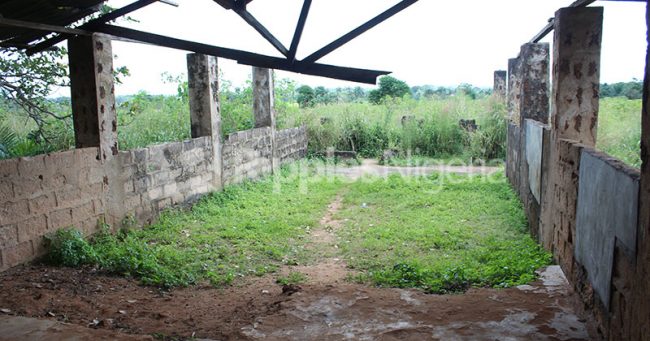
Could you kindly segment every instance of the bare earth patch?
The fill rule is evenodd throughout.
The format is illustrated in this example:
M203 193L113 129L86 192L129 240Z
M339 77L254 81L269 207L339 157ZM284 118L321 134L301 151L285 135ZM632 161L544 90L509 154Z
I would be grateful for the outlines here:
M269 277L259 278L243 285L220 289L209 287L194 287L178 289L167 292L138 285L132 280L104 276L83 270L30 266L13 269L1 275L0 306L13 314L55 321L63 321L95 329L137 334L206 338L218 340L387 340L456 339L479 340L511 339L516 340L589 340L586 323L575 315L570 307L573 299L566 282L546 280L558 276L546 276L529 286L506 289L473 289L462 295L428 295L416 290L384 289L340 282L310 280L297 292L288 295ZM8 339L2 331L7 325L0 319L0 339ZM557 267L550 267L552 273L558 274Z
M342 207L343 194L338 194L334 201L328 205L327 213L321 219L317 228L311 231L311 241L307 244L307 248L319 253L322 255L320 260L315 264L311 265L301 265L289 267L284 267L281 271L282 275L291 272L298 272L306 275L310 283L322 285L332 285L343 282L349 273L345 261L337 256L337 238L334 232L341 227L341 222L334 219L334 216Z

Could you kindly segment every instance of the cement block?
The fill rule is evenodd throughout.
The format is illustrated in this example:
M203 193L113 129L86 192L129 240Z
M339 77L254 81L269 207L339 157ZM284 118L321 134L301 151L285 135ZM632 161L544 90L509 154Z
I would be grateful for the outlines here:
M27 241L17 245L13 247L2 250L3 268L12 267L23 263L33 258L34 254L32 243L31 241Z
M29 209L31 214L37 214L46 213L56 208L56 199L54 193L48 193L35 198L29 201Z
M47 221L45 215L38 215L29 218L17 224L18 242L20 243L28 241L42 237L47 231Z
M0 249L4 249L7 248L12 247L18 244L18 240L17 227L16 225L8 225L0 227Z
M27 200L20 200L15 202L0 202L0 225L5 225L15 223L22 220L29 215L29 208Z
M47 217L48 225L48 229L57 229L71 226L72 222L72 216L71 209L62 209L48 213Z

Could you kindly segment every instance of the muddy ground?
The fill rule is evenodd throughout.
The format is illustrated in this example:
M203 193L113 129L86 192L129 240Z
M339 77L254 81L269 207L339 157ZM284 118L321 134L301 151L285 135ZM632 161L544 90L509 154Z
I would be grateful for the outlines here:
M304 284L286 291L269 277L258 279L244 285L221 290L210 287L190 287L167 292L139 285L131 280L100 275L87 270L57 269L39 266L28 266L11 270L0 277L0 307L18 315L68 322L93 328L121 331L125 333L187 338L194 337L221 340L264 339L271 340L417 340L431 339L528 340L588 340L587 325L572 312L572 298L564 281L558 280L557 269L549 272L546 285L541 281L525 287L505 289L473 289L462 295L428 295L416 290L384 289L346 283Z

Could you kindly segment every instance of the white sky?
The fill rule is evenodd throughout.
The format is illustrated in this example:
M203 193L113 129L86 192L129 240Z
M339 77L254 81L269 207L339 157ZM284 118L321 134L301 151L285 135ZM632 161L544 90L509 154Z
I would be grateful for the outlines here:
M507 69L507 59L516 56L520 47L539 31L558 8L569 5L573 0L501 0L483 1L475 0L453 1L420 0L420 1L324 58L320 62L344 66L393 71L393 76L406 81L410 85L454 86L464 82L483 87L492 87L493 70ZM133 14L141 23L119 23L136 29L204 43L276 56L280 56L278 52L232 11L227 11L211 0L175 0L181 5L176 8L158 2ZM625 2L599 1L593 5L605 7L605 16L601 73L602 82L628 81L643 77L646 43L645 2ZM394 0L314 0L298 53L298 59L306 56L398 2ZM117 95L132 94L141 89L153 94L176 92L175 86L161 82L161 73L186 74L185 52L176 50L131 43L113 42L113 49L117 57L116 66L127 65L133 75L116 88ZM290 45L303 0L255 0L248 7L249 11L286 46ZM243 84L250 75L250 67L220 58L220 65L225 77L237 86ZM327 87L354 86L359 84L285 72L278 72L279 77L286 77L311 86L323 85ZM109 5L116 7L124 6L133 0L110 0ZM544 40L550 42L551 34Z

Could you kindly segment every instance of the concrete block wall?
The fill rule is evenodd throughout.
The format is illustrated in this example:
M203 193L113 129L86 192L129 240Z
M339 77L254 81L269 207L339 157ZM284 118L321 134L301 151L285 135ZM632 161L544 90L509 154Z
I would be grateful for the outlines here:
M209 137L201 137L185 141L162 144L140 149L120 152L116 160L120 175L117 185L123 188L123 195L117 195L116 201L121 202L124 209L119 215L126 217L132 217L141 223L149 223L162 210L173 205L193 202L201 196L214 190L213 183L212 145Z
M254 179L272 173L272 131L269 126L231 134L223 143L223 168L221 172L215 171L212 137L201 137L181 142L166 143L144 148L119 152L113 159L98 161L99 148L87 148L18 159L0 160L0 271L31 260L44 253L43 236L62 228L76 227L87 236L97 232L102 221L116 228L125 223L147 224L153 222L162 210L180 204L192 203L203 195L220 189L224 186L239 183L247 179ZM307 137L305 127L277 131L281 148L279 154L284 163L307 155ZM215 178L215 174L223 174L223 178Z
M559 141L558 149L559 163L553 167L544 164L549 160L549 151L542 151L541 180L542 186L541 205L553 205L549 222L539 215L539 207L535 207L536 201L531 202L524 208L531 223L531 234L536 235L531 221L537 220L539 224L549 227L547 231L537 231L539 242L552 252L555 260L559 264L581 298L581 309L594 317L603 338L613 340L639 339L632 336L637 325L631 323L635 306L645 303L633 300L638 294L633 283L648 281L647 275L635 271L637 251L636 247L641 241L637 234L638 229L637 212L639 196L639 171L610 156L574 141L564 139ZM546 197L543 189L550 171L554 172L555 179L552 197ZM536 148L540 143L528 138L527 144L527 149ZM553 147L542 137L542 149Z
M300 127L292 128L279 131L276 132L275 140L276 142L277 156L280 160L280 163L283 164L295 161L304 158L307 152L308 138L306 125Z
M263 127L234 133L229 135L225 140L223 144L222 157L223 168L222 179L224 185L239 183L247 179L255 179L266 174L272 173L272 160L273 154L271 142L273 138L273 130L269 127Z
M104 189L106 181L102 165L98 160L99 148L85 148L57 153L6 160L0 160L0 269L6 269L32 259L44 253L43 236L61 228L75 226L87 235L97 231L99 222L103 219L105 207Z
M648 144L650 133L650 102L644 104L642 115L644 119L641 154L644 163L640 171L594 149L597 137L600 56L603 10L597 7L577 8L559 9L554 22L552 89L547 97L536 89L545 89L547 73L543 68L531 68L523 48L527 46L536 49L540 46L523 45L519 58L509 60L508 103L509 113L506 170L510 184L520 197L530 223L531 233L554 256L581 299L578 307L597 321L599 338L610 340L645 340L650 327L648 289L650 281L650 217L650 185L650 165ZM650 53L646 65L645 99L650 98ZM540 86L530 87L530 81L536 79ZM537 70L535 74L524 72L526 68ZM547 110L551 114L547 123ZM650 6L647 13L650 18Z

